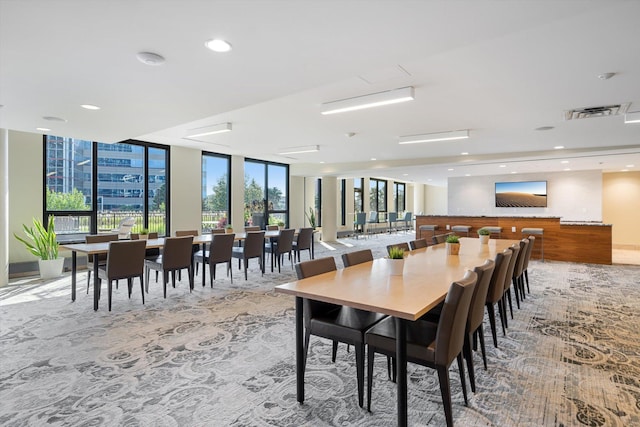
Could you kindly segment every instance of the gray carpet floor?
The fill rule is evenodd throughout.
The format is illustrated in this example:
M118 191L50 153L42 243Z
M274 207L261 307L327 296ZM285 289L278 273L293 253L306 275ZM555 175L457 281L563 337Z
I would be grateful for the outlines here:
M201 276L196 277L196 289L190 294L185 278L163 300L161 284L153 284L143 307L137 282L130 300L123 285L115 292L112 312L106 311L106 296L97 312L92 309L92 293L85 294L86 272L79 273L79 295L75 303L70 302L70 274L45 282L32 278L14 280L0 291L0 426L387 426L396 424L395 384L387 380L386 359L378 354L374 371L372 412L358 407L354 353L341 344L336 363L331 363L331 342L313 337L306 373L306 400L302 406L296 400L293 297L273 292L273 286L296 279L291 266L261 277L256 264L251 267L247 282L237 269L233 284L222 273L213 287L201 287ZM475 354L477 393L471 394L468 408L464 404L456 366L451 368L454 421L458 426L640 426L640 266L607 266L531 261L530 269L531 293L510 322L506 338L499 332L497 350L488 338L488 371L483 370L480 353ZM409 425L416 426L443 426L445 421L437 374L431 369L408 364ZM370 247L379 258L388 244L412 239L410 233L356 240L349 238L316 246L316 257L335 256L341 267L340 253ZM491 336L485 320L485 336Z

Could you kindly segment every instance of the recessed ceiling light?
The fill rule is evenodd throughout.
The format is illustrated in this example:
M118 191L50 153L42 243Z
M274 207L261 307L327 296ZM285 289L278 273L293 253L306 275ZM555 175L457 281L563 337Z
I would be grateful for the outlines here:
M164 57L158 54L151 52L138 52L136 55L137 59L145 65L156 66L162 65L165 61Z
M192 129L187 133L186 138L194 138L223 133L232 131L232 123L228 122L217 124Z
M554 129L554 127L552 126L542 126L534 129L537 131L546 131Z
M455 169L452 168L448 168L448 171L452 171Z
M407 173L403 173L403 176L407 176L410 174Z
M377 159L373 157L369 160L373 161L377 160Z
M552 147L557 150L562 149L566 148L565 147L561 145L556 146Z
M607 80L611 78L616 74L612 72L606 72L608 73L603 73L598 75L597 77L602 80Z
M629 164L624 167L628 168L632 168L636 166L633 164Z
M465 174L466 177L470 177L472 175L468 174Z
M564 171L571 171L571 168L565 168Z
M81 107L88 110L100 110L101 108L97 106L89 104L82 104Z
M623 169L620 171L624 172L628 172L628 169Z
M507 166L504 164L498 166L501 168L505 168Z
M568 160L565 160L561 161L561 164L567 164L570 162Z
M232 48L231 44L221 39L213 39L206 42L205 41L205 46L211 50L220 53L229 52Z
M433 180L431 179L427 179L428 182L431 182Z
M67 122L67 120L59 117L51 116L43 116L42 118L45 120L49 121L60 122Z
M435 133L415 135L404 136L400 136L399 140L399 144L410 144L426 142L447 141L454 140L465 139L469 138L469 129L453 131L448 131Z
M318 163L322 164L325 164L325 161L321 161Z
M284 148L279 151L278 154L281 155L297 154L306 153L318 152L319 150L319 145L310 145L308 146L301 146Z
M414 87L404 87L395 89L374 93L323 103L321 106L321 114L326 115L360 110L370 108L400 103L410 101L414 99Z
M46 132L50 131L52 129L41 127L37 127L36 130Z
M465 156L470 154L467 152L463 152L462 151L461 155Z
M511 174L516 174L517 172L516 171L512 171Z
M637 112L629 112L625 114L625 124L638 123L640 123L640 111L635 111Z

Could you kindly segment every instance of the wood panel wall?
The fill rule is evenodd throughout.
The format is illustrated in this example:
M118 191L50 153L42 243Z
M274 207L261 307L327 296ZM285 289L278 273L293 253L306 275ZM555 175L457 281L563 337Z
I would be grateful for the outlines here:
M493 226L502 227L501 239L520 239L525 236L521 233L522 228L544 228L544 260L549 260L601 264L612 264L612 225L594 224L560 224L560 218L520 217L484 217L462 216L416 216L416 238L431 238L432 232L428 231L420 233L419 226L424 225L439 225L436 234L449 233L445 226L464 225L472 226L469 237L477 237L477 230L485 226ZM537 235L532 255L533 259L541 259L542 240ZM495 234L491 238L498 238ZM511 231L514 226L516 231Z

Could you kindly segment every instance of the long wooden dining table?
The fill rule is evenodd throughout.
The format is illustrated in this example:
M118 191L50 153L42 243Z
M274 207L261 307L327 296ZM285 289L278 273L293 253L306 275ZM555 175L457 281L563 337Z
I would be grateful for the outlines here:
M109 247L109 242L101 242L99 243L77 243L60 245L61 248L72 252L71 298L74 302L76 299L76 295L77 253L88 255L96 255L108 253ZM204 246L211 243L213 234L204 234L202 235L194 236L193 244ZM99 292L99 283L97 272L94 276L93 286L94 288L93 296L94 310L98 310ZM146 249L163 248L165 240L164 237L156 239L148 239L146 245ZM265 231L265 239L276 239L279 234L279 230ZM245 232L235 233L235 240L241 241L247 237ZM98 270L99 257L93 256L93 268L96 273ZM204 267L204 259L203 261L203 269Z
M386 314L400 319L396 324L397 391L397 417L399 426L407 426L407 383L406 332L407 322L416 320L445 299L450 283L463 277L466 271L480 265L487 259L494 259L497 253L517 242L517 240L491 239L488 244L481 244L478 238L460 238L461 247L458 255L448 255L444 243L412 251L405 257L404 273L400 276L390 275L390 267L386 259L380 259L277 286L276 291L295 296L296 320L296 359L297 399L299 403L304 403L304 350L303 299L306 298Z

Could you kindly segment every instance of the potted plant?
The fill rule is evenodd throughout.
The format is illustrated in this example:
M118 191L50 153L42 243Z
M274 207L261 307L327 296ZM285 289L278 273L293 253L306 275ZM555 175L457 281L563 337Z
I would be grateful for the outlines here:
M388 262L390 267L389 272L390 270L390 275L402 275L404 267L404 249L397 247L390 247L388 255Z
M146 240L148 239L149 231L147 228L143 228L139 233L139 239L142 240Z
M277 224L280 230L284 229L285 223L282 221L278 221Z
M315 212L313 208L311 207L309 207L309 212L304 214L309 222L311 229L312 227L315 231L316 225L316 221Z
M59 246L54 229L54 217L50 215L46 229L40 220L36 218L33 219L33 227L28 227L23 224L23 228L26 235L27 239L21 237L14 233L14 237L25 245L28 251L39 258L39 264L40 278L45 279L58 277L62 274L64 263L64 258L58 258L58 252Z
M233 229L231 224L228 224L227 226L226 224L225 231L228 235L229 234L233 233Z
M449 235L446 240L446 244L447 254L452 255L458 255L459 253L460 248L459 237L455 235Z
M478 230L478 233L481 245L482 244L488 244L490 236L490 232L488 229L482 228Z

